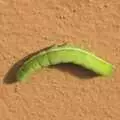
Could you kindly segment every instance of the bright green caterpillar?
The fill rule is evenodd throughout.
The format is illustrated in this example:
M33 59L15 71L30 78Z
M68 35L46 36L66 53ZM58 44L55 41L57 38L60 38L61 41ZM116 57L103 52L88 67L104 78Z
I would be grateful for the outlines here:
M98 57L97 57L93 54L79 48L71 45L66 44L62 44L64 45L55 46L47 50L43 51L27 60L22 67L18 70L17 75L17 80L23 81L27 79L27 77L31 75L31 74L37 70L42 69L40 68L46 67L52 65L63 63L71 63L82 66L90 70L91 70L96 73L104 76L108 76L112 74L113 70L113 65L105 61Z

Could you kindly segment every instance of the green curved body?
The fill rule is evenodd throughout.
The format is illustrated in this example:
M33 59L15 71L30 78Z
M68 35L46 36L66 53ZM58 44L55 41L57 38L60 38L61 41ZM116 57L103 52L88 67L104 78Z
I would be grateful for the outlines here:
M52 65L63 63L71 63L82 66L88 69L93 71L98 74L105 76L107 76L111 75L113 71L113 65L105 61L98 57L97 57L93 54L81 49L80 48L68 45L63 45L59 46L53 47L34 56L24 63L24 65L18 70L17 75L17 79L21 81L24 81L29 76L37 70L42 69L40 68L46 67Z

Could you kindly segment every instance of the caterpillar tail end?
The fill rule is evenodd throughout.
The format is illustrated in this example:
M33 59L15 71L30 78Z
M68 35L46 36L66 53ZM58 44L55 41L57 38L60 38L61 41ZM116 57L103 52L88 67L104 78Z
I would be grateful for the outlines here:
M17 81L21 82L25 82L25 83L29 80L27 80L29 75L24 73L23 71L19 70L16 75L16 77Z

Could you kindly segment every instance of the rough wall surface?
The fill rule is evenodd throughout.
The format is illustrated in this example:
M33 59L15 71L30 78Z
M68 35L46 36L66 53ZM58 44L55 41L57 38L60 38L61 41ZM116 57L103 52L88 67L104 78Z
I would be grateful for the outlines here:
M0 120L120 120L120 48L120 0L0 0ZM9 80L14 80L15 73L18 68L18 66L14 64L26 56L43 48L53 44L59 44L64 42L67 42L84 47L84 48L88 49L94 53L107 60L116 66L116 69L112 78L103 78L99 77L91 78L86 78L86 73L75 66L60 66L53 68L46 68L42 70L38 73L34 74L28 84L21 84L17 82L7 84Z

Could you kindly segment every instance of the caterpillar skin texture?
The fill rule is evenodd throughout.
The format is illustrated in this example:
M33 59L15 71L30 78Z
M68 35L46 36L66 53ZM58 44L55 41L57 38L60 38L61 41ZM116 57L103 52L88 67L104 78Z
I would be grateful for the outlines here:
M82 66L90 70L91 70L96 73L104 76L108 76L112 74L113 70L113 65L105 61L91 53L88 52L77 47L69 45L58 45L60 46L55 46L45 51L43 51L32 57L25 62L22 67L18 70L17 75L17 79L21 81L24 81L29 76L37 70L42 69L40 68L46 67L52 65L63 63L71 63Z

